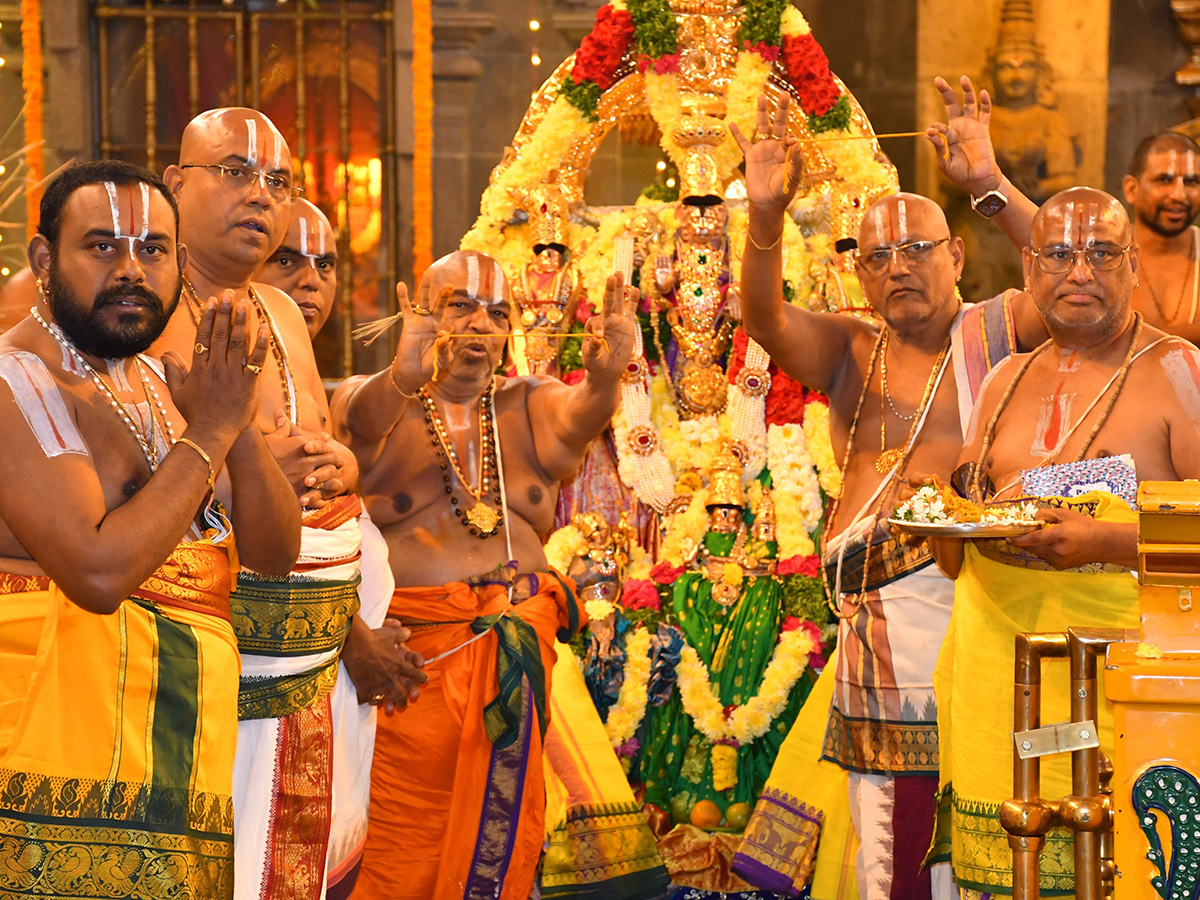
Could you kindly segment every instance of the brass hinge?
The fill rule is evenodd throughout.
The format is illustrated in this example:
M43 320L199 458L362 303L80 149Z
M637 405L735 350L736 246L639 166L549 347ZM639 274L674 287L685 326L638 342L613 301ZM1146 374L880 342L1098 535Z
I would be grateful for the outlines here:
M1018 758L1025 759L1045 756L1082 749L1099 747L1097 730L1093 721L1067 722L1049 725L1027 731L1013 732L1013 738Z

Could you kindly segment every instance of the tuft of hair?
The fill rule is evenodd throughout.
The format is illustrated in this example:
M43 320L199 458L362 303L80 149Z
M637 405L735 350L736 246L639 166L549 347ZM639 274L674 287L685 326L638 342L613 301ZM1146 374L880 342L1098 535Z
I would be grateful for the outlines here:
M1187 135L1176 131L1164 131L1147 136L1140 141L1135 149L1127 173L1138 179L1144 174L1148 158L1151 153L1164 150L1175 150L1183 152L1192 152L1200 155L1200 145L1194 139Z
M56 245L60 230L62 210L71 196L78 190L89 185L111 182L118 186L123 186L144 183L158 191L167 201L173 213L177 232L179 223L179 213L176 201L162 180L148 169L128 162L116 160L99 160L74 164L67 167L45 188L40 205L38 232L46 238L53 249Z

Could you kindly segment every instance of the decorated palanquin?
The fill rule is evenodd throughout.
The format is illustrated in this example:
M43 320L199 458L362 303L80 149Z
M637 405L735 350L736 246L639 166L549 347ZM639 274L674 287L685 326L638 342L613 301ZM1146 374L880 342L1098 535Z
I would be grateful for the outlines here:
M835 312L860 310L863 304L844 242L855 237L865 207L898 187L894 169L882 155L863 110L835 76L799 10L780 0L614 0L598 9L593 31L540 88L481 200L481 214L461 246L489 253L502 264L513 286L523 333L513 340L521 371L580 378L580 333L614 270L641 289L639 341L622 385L621 410L559 499L559 527L545 546L549 563L562 572L621 563L624 584L587 600L594 631L575 646L606 735L643 803L673 881L694 893L751 891L731 870L734 849L781 742L811 687L832 631L815 553L826 502L841 486L830 440L828 403L778 372L765 351L742 332L737 292L747 221L739 151L728 126L754 134L758 97L765 93L773 109L785 93L792 97L787 127L805 161L805 181L784 225L786 299L803 307ZM593 153L613 128L646 134L648 121L677 177L677 203L652 190L624 206L589 207L585 184ZM587 517L600 515L610 526L605 532Z

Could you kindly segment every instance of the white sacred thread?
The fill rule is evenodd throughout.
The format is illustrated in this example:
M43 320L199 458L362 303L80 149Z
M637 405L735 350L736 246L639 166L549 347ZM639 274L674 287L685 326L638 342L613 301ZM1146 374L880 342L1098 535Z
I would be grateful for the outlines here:
M105 180L104 185L109 198L113 227L114 239L118 241L125 239L128 243L128 251L131 260L136 260L134 241L145 243L149 230L149 185L144 182L139 183L142 206L142 225L140 233L136 236L131 233L134 221L130 223L131 229L130 233L125 233L122 226L117 188L114 182ZM131 203L130 216L135 221L135 213Z
M258 155L257 122L252 118L245 118L245 122L247 129L247 138L248 138L246 159L248 166L253 167L258 166Z
M46 456L52 458L68 452L88 456L88 450L68 410L56 384L41 359L28 351L14 351L0 355L0 378L7 383L13 395L14 400Z

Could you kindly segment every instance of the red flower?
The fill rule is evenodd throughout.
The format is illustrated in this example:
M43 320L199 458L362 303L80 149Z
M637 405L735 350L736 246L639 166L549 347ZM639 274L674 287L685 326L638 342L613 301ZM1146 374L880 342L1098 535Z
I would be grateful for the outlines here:
M815 554L806 556L795 555L779 561L775 573L780 576L797 575L808 577L815 577L819 575L820 569L819 557Z
M651 579L660 584L671 584L685 571L685 567L673 567L666 560L662 560L653 567L650 572Z
M583 381L586 373L583 369L576 369L562 375L562 381L569 386L577 384Z
M625 584L621 598L621 605L630 610L645 609L656 611L661 610L661 602L656 587L652 581L640 579L629 579Z
M785 36L782 45L782 60L789 79L799 95L801 105L806 113L816 116L825 115L840 97L840 91L829 69L827 58L819 44L811 34L798 36Z
M652 68L657 75L679 72L679 53L673 53L654 58L644 55L639 56L638 63L638 70L643 73Z
M801 621L796 616L788 615L781 624L780 630L781 634L787 632L799 629L801 625Z
M607 90L613 84L613 76L631 42L634 32L634 25L630 14L624 10L615 10L606 3L597 12L593 30L582 42L576 53L572 77L576 84L586 81L593 81L603 90Z
M779 58L780 50L778 46L771 45L764 42L759 42L752 45L750 41L746 40L742 42L747 51L756 53L762 57L766 62L773 62Z

